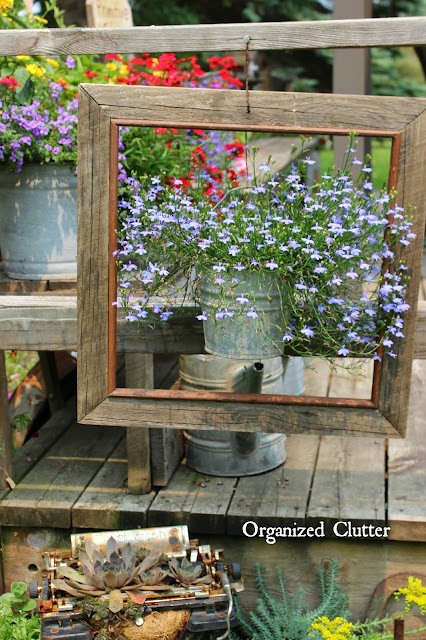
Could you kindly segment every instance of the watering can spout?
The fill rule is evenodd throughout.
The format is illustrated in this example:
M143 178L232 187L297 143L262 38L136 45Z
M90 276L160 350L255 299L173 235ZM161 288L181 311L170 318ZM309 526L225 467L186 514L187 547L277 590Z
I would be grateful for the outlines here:
M256 362L252 365L239 366L235 369L231 371L231 389L233 392L246 393L261 393L262 387L264 366L261 362ZM260 444L260 433L234 432L231 435L231 446L234 453L243 456L253 454L258 448Z

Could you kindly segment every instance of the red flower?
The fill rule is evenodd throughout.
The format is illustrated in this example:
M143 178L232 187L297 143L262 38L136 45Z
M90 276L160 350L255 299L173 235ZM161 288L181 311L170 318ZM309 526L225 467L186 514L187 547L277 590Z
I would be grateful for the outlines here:
M106 60L116 60L120 62L122 62L122 57L119 55L115 53L111 54L106 54L105 57Z
M5 77L1 78L0 79L0 84L4 84L8 87L7 88L12 90L17 88L21 86L15 78L11 76L6 75Z
M235 60L232 56L226 56L222 58L217 56L213 56L207 60L211 68L214 69L219 67L223 67L225 69L233 69L237 68L237 64Z
M86 71L85 70L84 75L88 78L92 78L99 77L99 74L98 74L94 72L93 73L90 69Z
M133 57L133 58L129 60L129 64L131 64L137 66L143 65L145 62L145 60L143 58L139 57Z
M230 155L232 155L235 157L242 157L245 153L245 148L244 146L241 142L237 141L233 141L235 142L225 144L224 146L226 151L230 152Z

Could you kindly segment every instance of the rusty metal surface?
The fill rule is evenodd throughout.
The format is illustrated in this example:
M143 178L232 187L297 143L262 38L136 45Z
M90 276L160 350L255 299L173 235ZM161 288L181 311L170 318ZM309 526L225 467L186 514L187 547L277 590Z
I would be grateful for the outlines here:
M186 555L186 550L189 546L189 536L188 527L186 526L163 527L107 532L85 533L71 534L72 555L75 557L78 553L78 549L85 541L90 540L101 547L105 547L108 540L112 535L119 543L125 544L127 542L155 551L178 557L182 557Z

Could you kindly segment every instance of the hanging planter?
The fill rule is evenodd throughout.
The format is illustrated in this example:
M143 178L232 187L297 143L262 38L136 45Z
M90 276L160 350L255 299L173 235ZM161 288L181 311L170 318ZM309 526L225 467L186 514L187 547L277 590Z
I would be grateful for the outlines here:
M24 164L19 174L4 166L0 166L0 240L5 274L11 278L29 280L72 280L76 279L77 229L77 178L70 165L61 165L52 163L40 164Z
M87 122L81 131L83 165L79 167L81 193L79 223L81 282L79 288L79 421L88 424L126 424L163 427L230 430L396 436L405 434L422 236L422 217L415 212L424 205L417 159L423 158L421 104L414 100L359 95L355 97L271 92L250 93L250 114L240 92L142 87L92 87L83 85L80 100L84 113L107 114L96 132ZM277 345L285 355L318 356L331 360L342 356L350 367L350 356L376 359L370 399L286 396L202 391L118 389L114 375L117 343L110 338L123 328L122 320L142 324L132 333L146 336L144 350L163 353L166 334L173 332L172 347L191 354L190 334L192 330L198 353L200 346L194 320L206 322L204 312L194 310L194 269L209 265L238 280L243 271L272 271L280 275L286 291L287 324ZM355 185L348 165L340 175L331 168L312 189L306 181L308 158L303 158L302 172L291 169L279 180L259 166L268 187L252 180L250 200L231 197L224 207L213 209L223 196L214 178L204 191L200 182L194 187L176 175L163 185L159 175L124 185L117 170L119 127L129 125L129 105L135 108L131 125L235 131L337 135L375 135L392 139L389 191L373 191L368 160L360 157L360 182ZM96 337L99 357L93 361L93 341ZM202 171L189 178L203 181L207 175ZM356 285L365 281L365 291ZM171 319L163 330L160 323ZM92 168L100 168L94 179ZM110 190L102 192L110 179ZM187 308L178 315L182 303ZM224 308L218 297L217 308Z
M277 357L281 354L276 344L282 337L284 328L286 324L285 291L280 277L273 273L263 272L243 272L237 284L233 284L231 275L220 278L225 281L219 286L215 283L218 275L215 271L205 269L202 274L198 286L198 291L204 322L205 351L213 355L232 359L258 360Z

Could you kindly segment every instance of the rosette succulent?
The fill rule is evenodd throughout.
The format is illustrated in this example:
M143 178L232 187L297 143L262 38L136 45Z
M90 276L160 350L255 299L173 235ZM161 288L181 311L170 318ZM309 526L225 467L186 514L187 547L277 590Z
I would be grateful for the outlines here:
M175 580L184 586L204 583L208 585L211 581L211 576L207 575L200 577L203 569L202 565L190 562L187 558L182 558L180 564L177 558L173 557L169 562L170 573Z
M140 589L147 588L155 590L165 590L170 589L170 585L162 583L166 577L170 576L169 570L163 570L160 566L156 566L151 569L146 571L141 572L137 577L136 580L141 582Z
M109 603L109 609L113 612L121 610L123 603L122 591L126 591L139 588L140 584L135 584L135 577L147 571L157 563L159 558L159 552L150 552L141 563L137 562L136 553L131 544L127 543L121 550L116 540L112 537L108 540L106 547L106 557L103 556L98 546L89 540L85 543L85 551L80 551L79 558L83 573L67 566L58 567L58 572L64 576L64 580L55 581L55 586L77 597L108 595Z

